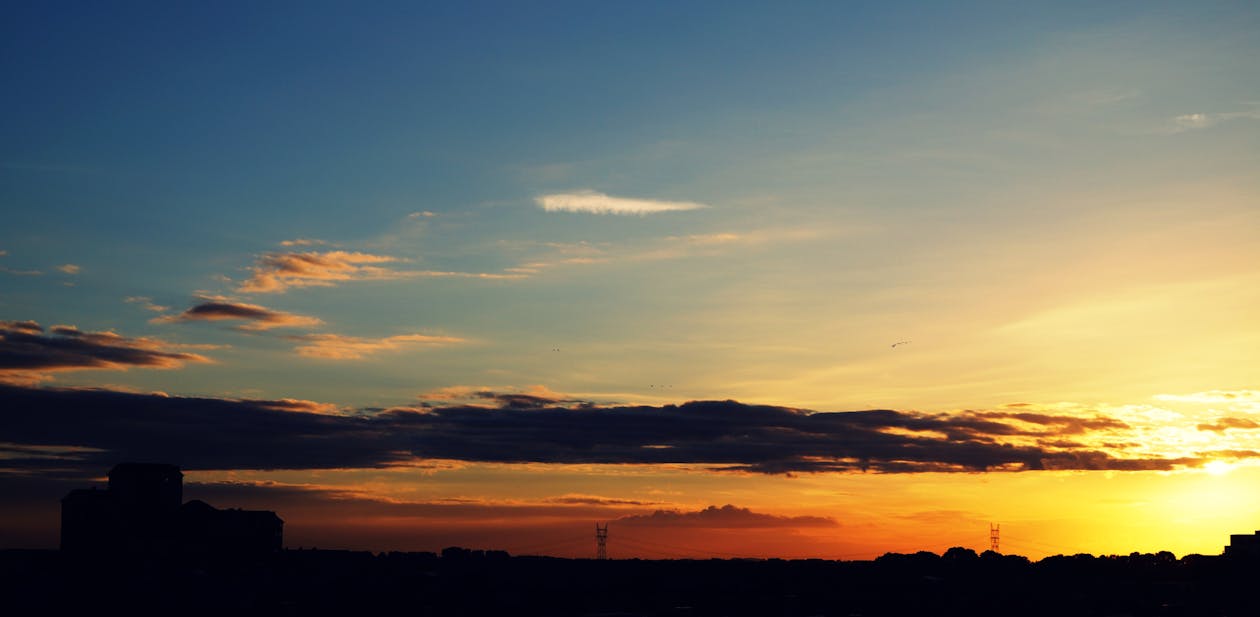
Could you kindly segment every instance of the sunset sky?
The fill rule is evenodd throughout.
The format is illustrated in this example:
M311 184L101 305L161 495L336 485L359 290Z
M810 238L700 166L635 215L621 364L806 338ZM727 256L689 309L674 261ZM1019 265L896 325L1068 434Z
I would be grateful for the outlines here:
M0 39L0 548L57 546L59 500L69 489L99 485L112 464L126 460L178 463L185 471L185 498L279 513L288 546L429 551L453 545L565 556L594 556L594 522L608 522L611 557L873 557L888 551L988 549L990 523L1001 525L1002 551L1036 558L1059 553L1219 553L1231 534L1260 530L1260 97L1260 6L1250 2L842 3L608 2L304 3L34 2L7 5Z

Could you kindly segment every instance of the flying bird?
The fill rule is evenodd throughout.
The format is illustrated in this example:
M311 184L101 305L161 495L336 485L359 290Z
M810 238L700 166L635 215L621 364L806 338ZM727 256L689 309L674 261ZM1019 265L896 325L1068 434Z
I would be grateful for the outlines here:
M897 346L907 344L911 342L912 341L906 340L904 341L900 341L895 343L891 345L892 348L896 348Z

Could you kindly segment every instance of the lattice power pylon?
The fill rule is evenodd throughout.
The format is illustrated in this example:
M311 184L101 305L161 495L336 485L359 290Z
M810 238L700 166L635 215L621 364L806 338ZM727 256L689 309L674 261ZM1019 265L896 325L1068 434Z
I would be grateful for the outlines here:
M607 552L608 524L604 523L601 527L600 523L596 523L596 539L597 545L596 560L604 560L608 559Z
M1000 541L999 543L1000 524L996 525L990 523L990 550L996 553L1000 553Z

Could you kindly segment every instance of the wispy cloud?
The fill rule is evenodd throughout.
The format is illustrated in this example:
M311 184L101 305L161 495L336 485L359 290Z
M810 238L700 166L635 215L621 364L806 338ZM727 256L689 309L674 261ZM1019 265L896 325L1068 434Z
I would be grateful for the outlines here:
M329 242L323 240L306 238L298 238L296 239L280 241L280 245L285 247L304 246L324 246L329 244Z
M131 296L124 298L124 302L131 304L138 304L146 310L154 312L163 313L169 310L169 307L157 304L152 301L152 299L146 296Z
M536 205L549 212L577 212L599 214L634 215L644 215L662 212L702 209L709 206L697 202L671 201L616 197L593 191L579 191L571 193L558 193L542 195L535 198Z
M310 327L320 325L324 322L318 318L273 310L259 305L234 301L228 298L219 297L203 298L201 302L176 315L160 316L149 321L156 323L176 323L200 321L240 321L247 322L237 327L242 330L259 331L282 327Z
M1173 402L1183 402L1208 404L1215 403L1230 403L1260 401L1260 390L1215 390L1185 394L1159 394L1154 396L1154 400Z
M639 506L660 505L662 502L652 501L644 501L616 498L594 495L572 494L542 499L544 503L549 503L571 505L619 506Z
M286 338L303 343L296 347L297 354L307 357L341 360L353 360L384 351L398 350L408 347L446 345L467 342L459 337L419 334L408 334L379 338L368 338L348 336L336 334L309 334L292 336Z
M189 362L211 362L207 357L175 350L180 346L153 338L129 338L110 332L86 332L67 325L54 325L47 331L35 321L0 321L0 381L31 383L51 378L49 373L55 372L92 369L124 370L131 367L168 369L180 367Z
M1242 119L1260 120L1260 104L1252 109L1239 111L1218 113L1191 113L1177 116L1172 120L1173 127L1171 132L1181 132L1190 130L1207 128L1225 122Z
M407 218L412 220L430 218L436 217L437 215L435 212L427 211L421 211L413 212L407 215Z
M493 273L397 269L392 265L406 261L397 257L359 252L341 251L312 252L278 252L265 254L257 260L248 279L239 285L237 290L242 293L280 293L292 288L335 286L341 282L371 280L392 280L414 278L448 278L511 279L524 278L520 273Z
M67 263L57 266L56 269L66 274L73 275L77 275L81 271L81 267L79 265Z
M484 386L449 386L425 392L417 396L422 406L433 407L469 406L508 407L524 408L545 406L560 407L591 407L593 402L555 391L544 385L538 384L522 388L503 388Z

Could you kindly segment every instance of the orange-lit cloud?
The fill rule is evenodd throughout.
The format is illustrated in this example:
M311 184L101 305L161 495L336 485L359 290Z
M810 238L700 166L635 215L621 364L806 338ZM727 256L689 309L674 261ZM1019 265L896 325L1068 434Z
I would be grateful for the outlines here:
M1222 417L1212 423L1202 423L1197 425L1198 430L1207 431L1223 432L1229 429L1255 429L1260 428L1260 423L1248 418Z
M58 266L57 265L56 269L66 274L75 275L81 271L81 267L79 265L66 263Z
M403 270L392 266L405 260L391 256L338 250L322 252L281 252L265 254L256 261L250 277L238 286L237 291L244 293L280 293L292 288L335 286L341 282L371 280L392 280L414 278L523 279L522 273L495 273L428 270Z
M362 359L366 356L384 351L391 351L408 347L445 345L466 342L466 339L450 336L418 334L408 334L379 338L356 337L336 334L310 334L288 337L301 343L296 349L299 355L307 357L342 360Z
M286 399L241 399L241 403L256 405L261 408L282 411L287 411L334 415L343 413L345 410L339 406L332 404L300 399L284 398Z
M167 369L178 368L189 362L211 362L207 357L175 350L180 347L168 342L150 338L129 338L110 332L84 332L72 326L56 325L47 330L34 321L0 321L0 380L12 383L29 383L49 378L49 373L90 369L124 370L131 367Z
M398 278L403 276L395 270L381 266L401 261L395 257L358 252L340 251L312 252L269 253L260 257L253 268L251 277L240 285L239 291L246 293L279 293L291 288L318 286L331 286L339 282L354 280L377 280Z
M246 323L238 327L243 330L259 331L282 327L309 327L321 325L323 321L317 318L273 310L259 305L237 302L227 298L215 297L202 299L203 301L176 315L171 315L154 318L153 323L175 323L201 321L242 321Z

